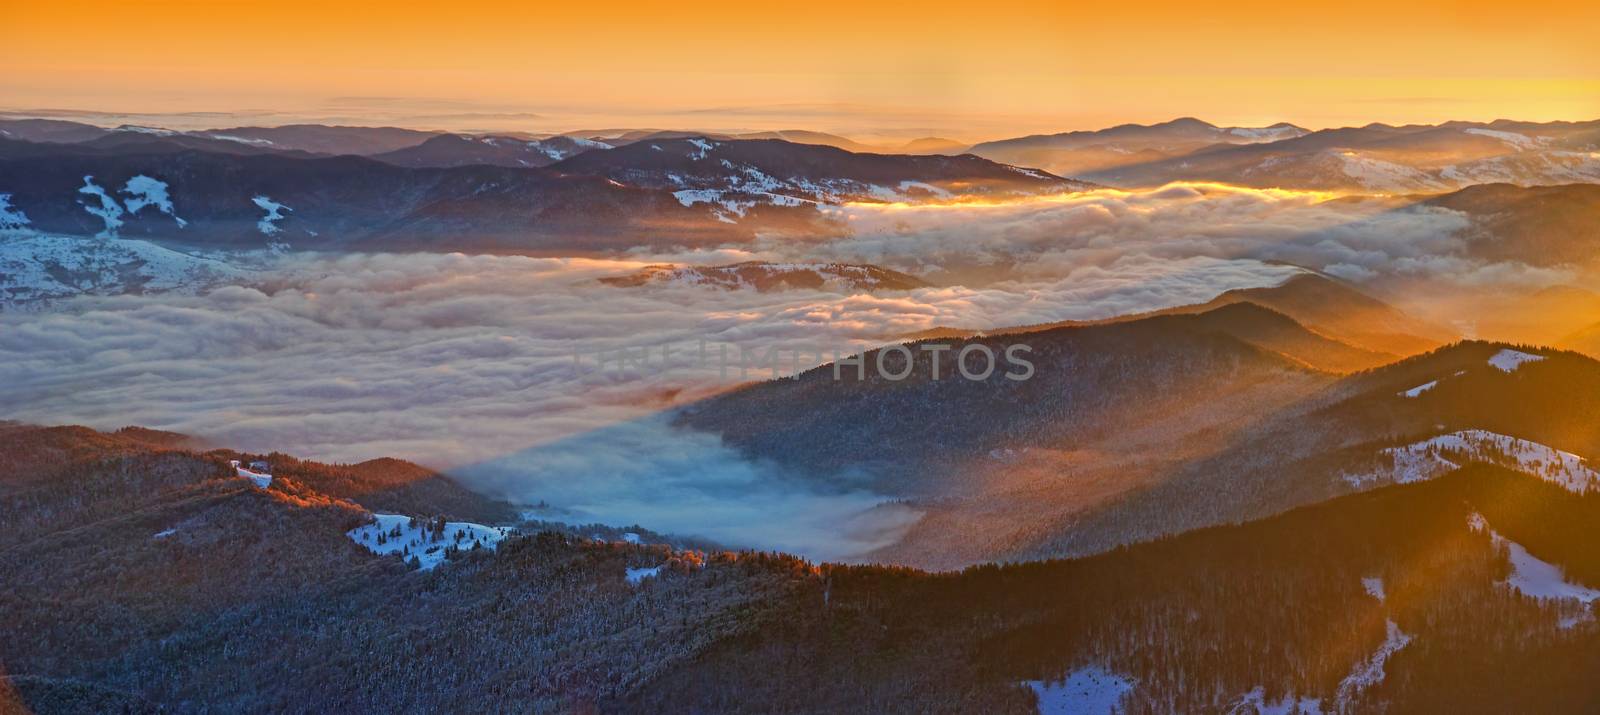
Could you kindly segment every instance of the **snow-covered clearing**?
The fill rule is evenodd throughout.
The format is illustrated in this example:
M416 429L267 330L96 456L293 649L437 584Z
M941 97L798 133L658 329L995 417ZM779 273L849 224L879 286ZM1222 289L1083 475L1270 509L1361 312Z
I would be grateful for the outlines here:
M1514 372L1524 364L1546 360L1544 356L1536 355L1510 349L1504 349L1489 359L1489 363L1496 368L1507 373Z
M1600 589L1593 589L1567 580L1561 567L1535 557L1524 547L1493 530L1481 514L1473 512L1468 521L1469 527L1475 531L1488 533L1496 544L1507 546L1512 573L1505 583L1519 592L1534 598L1548 600L1571 600L1588 604L1600 599Z
M1038 708L1040 715L1083 715L1116 712L1120 702L1133 688L1133 681L1096 666L1088 666L1074 671L1061 681L1026 681L1037 695Z
M399 554L406 559L416 556L420 570L431 570L445 560L449 549L468 550L476 548L486 548L492 550L512 532L511 527L493 527L465 522L445 522L441 530L429 530L434 522L393 514L374 514L374 522L347 531L349 538L379 555Z
M1382 455L1392 459L1391 466L1360 475L1345 475L1345 480L1353 486L1360 487L1387 482L1408 483L1433 479L1473 461L1494 463L1555 483L1572 492L1583 493L1600 487L1600 473L1591 468L1585 458L1538 443L1482 430L1465 430L1442 435L1406 446L1382 450Z

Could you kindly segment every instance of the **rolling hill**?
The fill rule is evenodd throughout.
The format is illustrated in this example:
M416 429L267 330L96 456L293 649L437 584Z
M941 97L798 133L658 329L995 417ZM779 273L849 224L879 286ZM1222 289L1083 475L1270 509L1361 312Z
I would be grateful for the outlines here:
M1259 311L1218 312L1210 319L1214 326L1261 348L1280 353L1316 368L1333 372L1349 372L1376 367L1406 356L1431 350L1459 337L1447 328L1415 318L1339 279L1309 270L1276 286L1229 290L1204 303L1122 316L1100 321L1066 321L1044 324L986 329L938 328L923 337L956 337L1016 335L1062 327L1080 327L1138 320L1158 315L1186 315L1211 313L1228 306L1251 305L1286 318L1295 325L1268 318ZM1230 327L1224 316L1237 316L1238 324ZM1245 323L1247 317L1253 318L1255 325Z
M360 157L315 157L249 148L220 152L194 146L217 139L139 134L137 142L50 144L0 140L0 185L7 234L37 233L157 239L187 246L236 249L287 247L327 250L466 250L503 252L606 251L645 245L669 247L747 243L758 234L832 235L843 229L825 208L849 201L941 201L959 197L1072 190L1083 184L974 157L863 156L836 149L771 140L713 143L702 139L663 140L580 154L546 168L474 165L445 168L411 168Z
M1100 130L1040 135L980 143L970 148L971 153L1005 163L1039 167L1057 174L1074 176L1107 171L1126 166L1160 161L1167 158L1186 155L1215 146L1267 142L1302 136L1308 131L1285 122L1262 128L1220 127L1192 118L1182 118L1153 125L1127 124Z
M1481 461L1418 483L1386 486L1246 523L1212 527L1087 558L977 567L941 575L893 567L813 564L779 554L698 552L581 538L558 532L509 534L494 548L458 550L432 570L413 569L344 532L373 519L361 507L284 476L262 489L227 474L221 459L139 442L141 435L10 427L32 435L1 450L8 458L19 444L86 453L121 444L146 464L113 463L52 475L58 487L84 495L77 519L18 531L0 545L6 619L0 622L0 704L43 712L101 710L190 712L209 708L321 710L520 709L680 712L728 711L861 712L945 707L1003 713L1113 706L1132 711L1579 710L1593 698L1600 566L1585 538L1599 514L1596 498ZM108 483L111 469L146 488L146 498L132 503L92 486ZM35 524L46 505L20 513Z
M1504 183L1531 186L1600 182L1600 161L1594 154L1600 146L1600 121L1533 123L1500 120L1492 123L1450 122L1438 125L1393 126L1381 124L1321 130L1267 142L1218 144L1171 156L1146 156L1137 161L1076 174L1086 180L1121 187L1159 186L1174 181L1211 181L1251 187L1396 194L1442 193L1477 184Z

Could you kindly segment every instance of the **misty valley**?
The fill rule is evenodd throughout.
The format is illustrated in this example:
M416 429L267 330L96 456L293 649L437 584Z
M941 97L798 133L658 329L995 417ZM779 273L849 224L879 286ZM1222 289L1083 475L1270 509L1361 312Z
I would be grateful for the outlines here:
M0 713L1413 713L1595 712L1600 703L1600 421L1600 121L1529 109L1531 120L1486 118L1475 103L1347 99L1313 122L1065 121L1047 134L1016 110L985 115L839 103L620 110L570 86L536 111L467 102L345 97L308 109L200 111L174 97L224 104L221 92L140 92L151 108L0 108ZM513 56L542 51L478 25L474 37ZM381 64L336 53L306 77ZM801 95L812 70L793 69L783 93ZM451 72L444 40L417 49ZM79 106L60 80L43 96ZM1385 123L1406 107L1431 119Z

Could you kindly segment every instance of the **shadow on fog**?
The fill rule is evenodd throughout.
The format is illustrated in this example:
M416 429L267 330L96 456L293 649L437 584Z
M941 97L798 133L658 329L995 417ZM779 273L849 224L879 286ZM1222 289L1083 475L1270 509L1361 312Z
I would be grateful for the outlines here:
M671 411L614 425L451 470L451 474L472 488L522 505L549 504L534 517L574 524L639 525L657 532L708 539L730 547L782 551L817 560L845 560L894 543L922 514L865 489L840 489L767 462L753 461L724 445L718 435L671 426Z

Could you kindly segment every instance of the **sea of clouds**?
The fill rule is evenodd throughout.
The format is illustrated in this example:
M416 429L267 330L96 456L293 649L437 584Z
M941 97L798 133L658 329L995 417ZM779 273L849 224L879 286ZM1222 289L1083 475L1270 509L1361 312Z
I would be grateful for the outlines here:
M1185 186L1145 192L1102 191L993 206L847 208L854 236L820 245L762 241L752 246L674 255L640 253L616 259L458 255L288 255L254 279L189 296L166 294L74 298L40 312L0 312L0 417L42 423L80 423L103 428L134 424L195 434L221 445L339 462L394 456L459 471L470 483L523 503L545 501L571 511L574 519L622 523L835 559L888 543L916 517L909 509L878 506L892 495L830 492L733 455L715 436L687 434L668 426L661 411L733 386L715 365L636 370L575 370L574 355L707 343L756 351L779 345L864 347L936 325L980 328L1103 317L1205 301L1226 289L1275 285L1306 267L1373 284L1407 279L1559 281L1559 269L1479 262L1458 235L1466 218L1446 210L1402 210L1378 201L1326 201L1311 194ZM749 259L867 261L932 277L941 287L875 295L808 291L757 293L678 284L619 289L596 280L664 261L720 263Z

